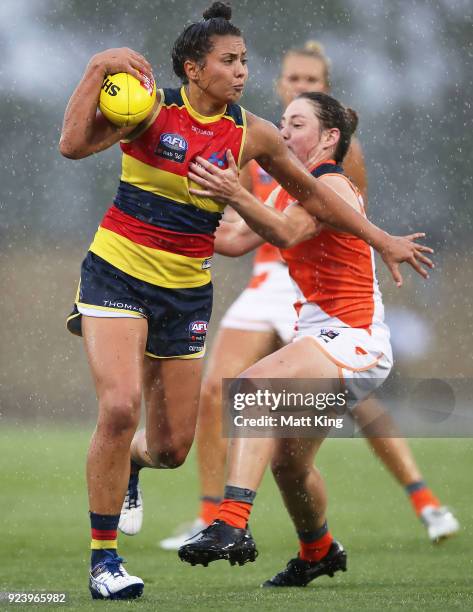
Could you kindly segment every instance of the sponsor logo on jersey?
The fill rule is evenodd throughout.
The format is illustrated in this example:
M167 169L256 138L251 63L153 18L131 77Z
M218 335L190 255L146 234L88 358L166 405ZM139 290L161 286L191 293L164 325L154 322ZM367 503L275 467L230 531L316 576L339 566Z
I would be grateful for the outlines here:
M203 270L210 269L212 265L212 259L211 257L206 259L202 262L201 269Z
M200 135L210 137L214 136L214 132L210 130L205 130L193 125L191 127L192 131Z
M218 166L218 167L223 168L226 164L226 152L217 151L212 153L208 160L211 163Z
M180 163L184 162L185 157L188 149L188 144L184 137L176 133L163 133L160 137L159 143L156 149L155 153L163 158Z

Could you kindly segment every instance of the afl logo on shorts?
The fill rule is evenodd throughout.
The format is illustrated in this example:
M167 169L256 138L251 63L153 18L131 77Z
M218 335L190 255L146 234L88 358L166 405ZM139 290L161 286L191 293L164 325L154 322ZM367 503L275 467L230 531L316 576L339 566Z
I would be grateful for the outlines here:
M185 157L188 149L188 143L181 135L174 133L165 133L161 134L159 143L155 152L158 155L166 159L180 163L184 162Z
M205 321L195 321L190 324L190 330L191 334L196 334L200 335L205 334L207 333L207 329L208 323Z
M189 328L189 336L192 342L204 343L207 331L208 323L207 321L200 320L194 321L190 323Z

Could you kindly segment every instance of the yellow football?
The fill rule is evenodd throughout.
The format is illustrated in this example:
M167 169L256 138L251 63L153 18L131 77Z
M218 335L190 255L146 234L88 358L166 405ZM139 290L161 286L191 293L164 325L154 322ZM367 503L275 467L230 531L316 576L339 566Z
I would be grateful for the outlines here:
M121 127L135 125L139 123L145 119L152 109L156 98L156 87L154 79L147 79L144 83L127 73L118 73L113 75L107 75L103 82L100 94L99 103L100 110L107 119L114 124Z

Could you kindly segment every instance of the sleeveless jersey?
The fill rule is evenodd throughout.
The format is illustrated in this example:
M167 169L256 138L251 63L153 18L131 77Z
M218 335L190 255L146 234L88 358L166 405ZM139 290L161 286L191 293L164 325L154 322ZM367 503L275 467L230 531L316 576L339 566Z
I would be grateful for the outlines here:
M352 235L328 229L323 229L318 235L291 248L281 250L283 258L288 264L290 274L302 294L301 299L296 305L297 310L305 301L316 305L317 311L315 318L317 326L324 327L348 327L369 329L373 325L383 322L384 312L375 272L374 255L372 248L362 240ZM365 215L362 198L355 186L343 174L343 169L332 160L315 166L311 173L317 178L325 174L337 174L346 179L357 196L360 204L360 212ZM275 202L275 209L282 211L295 200L282 189Z
M249 167L252 183L252 194L264 203L278 185L275 179L264 170L254 159L249 162ZM264 243L256 250L253 262L253 266L260 263L277 262L281 262L281 256L278 248L268 243Z
M121 141L122 157L122 172L120 184L113 205L105 214L90 249L94 253L125 273L144 281L167 288L188 288L201 286L210 282L210 268L214 242L214 233L219 223L224 206L213 199L199 197L189 193L189 187L201 188L188 179L189 164L199 155L222 168L227 168L226 150L230 149L239 165L246 133L245 110L236 104L228 105L224 113L210 117L201 115L192 108L183 88L160 90L161 101L155 112L131 135L132 139Z

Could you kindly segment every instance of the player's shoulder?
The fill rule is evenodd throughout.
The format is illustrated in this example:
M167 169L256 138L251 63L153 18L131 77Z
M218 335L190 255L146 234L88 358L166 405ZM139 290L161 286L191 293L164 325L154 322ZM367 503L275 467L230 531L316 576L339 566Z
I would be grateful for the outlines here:
M353 190L353 185L348 177L342 173L334 173L328 172L323 174L317 178L318 181L323 182L330 186L335 187L339 190Z
M283 143L282 138L277 128L270 122L254 114L247 111L247 131L245 147L245 154L247 159L257 158L261 156L265 156L275 152Z
M317 180L322 182L333 189L357 210L363 202L360 202L360 195L358 190L356 187L347 176L341 173L326 173L319 177Z
M274 124L267 120L249 111L246 111L247 123L248 129L255 133L262 134L260 135L269 134L280 134Z

